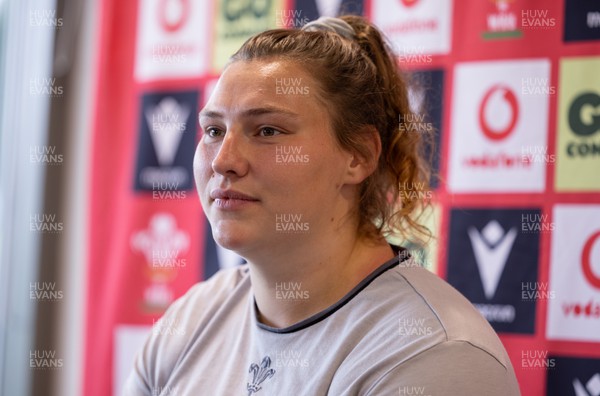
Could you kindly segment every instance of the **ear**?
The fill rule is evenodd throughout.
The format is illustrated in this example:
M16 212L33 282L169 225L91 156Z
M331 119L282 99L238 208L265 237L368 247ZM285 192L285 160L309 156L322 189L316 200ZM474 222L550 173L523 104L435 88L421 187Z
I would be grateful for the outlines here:
M372 174L376 169L378 164L382 149L380 136L377 130L374 126L366 126L360 133L362 141L363 151L361 152L355 150L349 153L349 159L347 169L345 182L348 184L359 184Z

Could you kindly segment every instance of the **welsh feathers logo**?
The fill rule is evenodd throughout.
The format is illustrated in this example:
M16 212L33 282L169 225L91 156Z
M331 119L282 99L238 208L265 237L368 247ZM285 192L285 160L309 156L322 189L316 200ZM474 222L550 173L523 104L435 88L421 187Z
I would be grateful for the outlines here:
M147 229L137 231L131 236L130 245L132 251L142 253L145 259L144 274L147 280L147 284L144 293L143 307L148 311L163 311L174 299L174 294L170 284L176 277L179 269L186 266L187 262L184 256L189 251L190 239L188 232L178 229L175 217L169 213L163 212L152 215Z

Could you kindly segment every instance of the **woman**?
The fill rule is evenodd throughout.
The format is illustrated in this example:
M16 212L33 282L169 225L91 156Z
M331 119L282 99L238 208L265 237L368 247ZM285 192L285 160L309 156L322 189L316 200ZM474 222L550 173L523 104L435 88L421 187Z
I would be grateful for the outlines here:
M423 203L410 190L423 188L428 175L422 156L422 136L399 128L398 119L411 120L406 86L379 31L360 16L347 16L339 18L321 18L298 30L271 30L250 38L231 59L199 119L203 135L197 149L194 167L199 196L217 243L245 258L248 264L224 271L197 285L168 309L139 355L127 385L127 394L136 395L484 395L519 395L519 390L510 361L494 331L465 298L436 276L412 263L406 250L389 245L384 237L391 232L422 233L427 231L413 219Z

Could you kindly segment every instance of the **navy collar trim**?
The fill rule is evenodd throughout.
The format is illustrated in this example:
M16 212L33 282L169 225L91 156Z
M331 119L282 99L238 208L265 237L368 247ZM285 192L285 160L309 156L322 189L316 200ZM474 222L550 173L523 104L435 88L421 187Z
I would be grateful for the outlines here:
M410 256L407 249L391 245L395 253L395 257L389 260L376 269L358 284L349 292L337 302L325 309L291 326L283 328L277 328L266 325L258 321L258 308L255 299L253 298L254 315L258 326L262 329L270 332L284 334L296 332L311 326L327 318L349 302L378 277L390 269L396 266L401 262L408 260Z

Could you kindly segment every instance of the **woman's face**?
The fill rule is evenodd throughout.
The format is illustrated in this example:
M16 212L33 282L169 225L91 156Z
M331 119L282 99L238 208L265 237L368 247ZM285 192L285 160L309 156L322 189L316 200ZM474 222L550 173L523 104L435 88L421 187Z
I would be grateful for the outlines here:
M347 170L353 156L339 147L331 128L329 115L322 101L317 100L317 84L301 67L290 61L236 61L226 68L200 116L202 136L197 148L194 163L194 174L202 206L211 224L215 240L224 247L245 255L305 242L335 228L349 211L349 202L354 202L355 185L348 182Z

